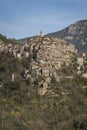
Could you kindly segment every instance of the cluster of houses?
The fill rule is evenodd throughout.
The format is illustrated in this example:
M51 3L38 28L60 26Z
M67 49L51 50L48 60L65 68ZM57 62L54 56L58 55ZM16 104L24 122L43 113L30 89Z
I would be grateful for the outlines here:
M76 50L74 45L66 42L62 39L60 39L52 37L44 36L42 32L41 31L40 36L28 39L26 43L27 44L14 44L14 45L10 43L8 44L6 44L1 41L0 42L0 52L4 51L13 54L14 57L19 59L26 58L30 57L31 58L31 62L30 62L28 67L26 68L24 68L24 76L27 80L28 79L30 78L33 83L36 80L40 81L38 83L39 88L38 92L42 95L45 93L47 88L50 83L51 79L53 76L59 81L58 73L57 73L60 68L61 70L62 65L65 64L68 66L70 65L72 61L73 55L77 54L77 50ZM84 53L82 57L77 57L77 61L79 65L79 67L83 65L85 55ZM13 73L12 75L12 81L14 81L15 80L14 75ZM78 69L79 71L79 68Z
M58 71L62 66L63 62L64 63L68 66L71 62L71 60L73 56L73 54L77 53L77 51L74 46L74 45L71 44L66 42L62 39L55 38L51 37L44 37L41 32L41 35L38 37L32 38L27 41L27 45L28 44L30 49L29 50L29 54L31 57L32 59L30 64L29 62L29 68L26 68L25 70L25 74L26 78L28 78L32 79L32 81L38 80L39 81L38 84L39 88L38 91L42 96L45 93L47 88L50 83L52 77L54 77L59 81Z
M4 52L3 51L6 53L10 52L8 53L11 53L16 59L16 57L20 59L25 58L27 58L29 55L29 50L27 49L29 49L25 43L25 45L17 44L13 44L11 43L7 44L0 40L0 52Z

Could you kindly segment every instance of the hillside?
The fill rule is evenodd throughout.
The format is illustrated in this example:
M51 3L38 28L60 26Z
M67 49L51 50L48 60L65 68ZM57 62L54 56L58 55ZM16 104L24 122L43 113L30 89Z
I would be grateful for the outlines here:
M82 67L82 61L80 66L77 64L78 54L76 53L74 45L63 40L58 38L39 36L40 37L29 38L26 44L14 44L10 43L6 44L5 41L0 42L0 116L0 130L87 130L87 78L82 77L82 74L87 72L87 60L84 56L84 63ZM81 69L78 71L78 67Z
M73 24L72 24L68 27L60 31L54 32L47 35L50 36L62 38L69 42L73 43L77 49L81 52L86 52L87 54L87 20L81 20L77 22Z

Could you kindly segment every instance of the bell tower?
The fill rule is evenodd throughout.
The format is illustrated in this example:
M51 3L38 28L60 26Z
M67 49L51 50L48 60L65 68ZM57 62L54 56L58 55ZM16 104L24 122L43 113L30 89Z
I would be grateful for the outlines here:
M43 38L44 36L43 32L42 31L41 29L40 34L40 38Z

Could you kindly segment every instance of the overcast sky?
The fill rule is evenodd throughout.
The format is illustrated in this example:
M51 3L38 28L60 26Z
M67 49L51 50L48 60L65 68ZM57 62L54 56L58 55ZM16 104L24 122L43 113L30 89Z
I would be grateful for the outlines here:
M57 31L62 29L75 22L82 19L87 19L87 0L0 0L0 33L10 38L14 38L18 39L39 34L40 30L42 30L44 34Z

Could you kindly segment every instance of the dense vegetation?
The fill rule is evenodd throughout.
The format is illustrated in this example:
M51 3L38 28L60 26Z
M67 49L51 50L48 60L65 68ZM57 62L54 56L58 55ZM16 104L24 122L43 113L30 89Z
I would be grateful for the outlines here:
M42 96L40 96L37 92L37 85L33 86L32 85L30 79L28 80L23 80L22 75L23 69L30 61L30 59L24 59L21 61L17 60L19 59L14 59L14 57L10 54L1 53L0 56L0 84L3 83L3 87L0 88L0 130L87 130L87 79L82 78L74 73L76 72L74 70L73 72L71 67L71 71L74 78L68 79L70 78L65 78L66 72L71 73L66 69L65 71L64 67L60 72L61 75L64 75L63 79L61 79L59 83L53 76L51 82L51 83L46 94ZM17 77L13 83L11 80L11 74L16 72L18 79Z

